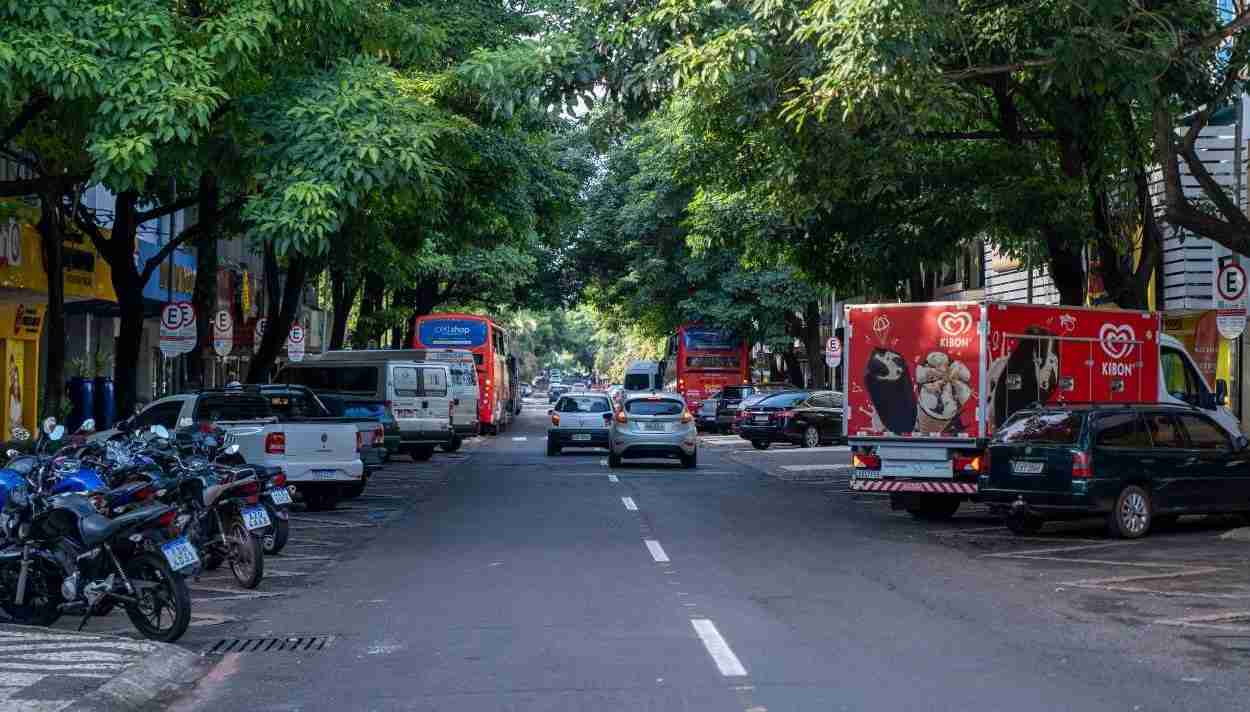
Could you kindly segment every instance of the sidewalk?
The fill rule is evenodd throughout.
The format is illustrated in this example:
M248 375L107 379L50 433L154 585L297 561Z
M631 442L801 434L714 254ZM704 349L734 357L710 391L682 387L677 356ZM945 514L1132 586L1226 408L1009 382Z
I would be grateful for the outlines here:
M106 710L121 711L138 709L158 699L188 688L206 668L199 656L177 646L131 639L4 624L0 624L0 712L36 712Z

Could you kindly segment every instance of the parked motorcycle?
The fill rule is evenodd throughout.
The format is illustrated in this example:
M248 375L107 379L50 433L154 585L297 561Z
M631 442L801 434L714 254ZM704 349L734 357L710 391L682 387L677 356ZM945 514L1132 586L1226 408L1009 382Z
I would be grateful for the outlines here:
M51 494L47 489L52 462L38 462L28 480L11 489L0 512L0 526L10 542L0 553L0 607L17 623L50 626L64 613L82 613L81 630L90 618L116 603L123 606L132 623L144 637L164 642L176 641L190 623L191 599L183 574L193 573L200 562L195 549L185 537L174 536L171 530L177 515L173 507L158 505L145 507L111 519L100 513L87 495L76 493ZM64 437L64 427L56 426L45 437L54 443Z

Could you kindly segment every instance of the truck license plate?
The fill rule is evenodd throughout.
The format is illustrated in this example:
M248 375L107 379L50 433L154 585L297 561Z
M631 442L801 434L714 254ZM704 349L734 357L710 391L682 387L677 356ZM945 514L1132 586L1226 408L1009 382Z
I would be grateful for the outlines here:
M183 536L161 545L162 552L170 566L176 571L198 564L200 560L194 546Z
M263 506L257 506L244 509L242 512L243 519L245 527L250 531L260 530L270 526L271 522L268 516L267 512Z
M1044 462L1020 461L1012 461L1012 468L1014 473L1019 474L1037 475L1042 473L1044 469Z

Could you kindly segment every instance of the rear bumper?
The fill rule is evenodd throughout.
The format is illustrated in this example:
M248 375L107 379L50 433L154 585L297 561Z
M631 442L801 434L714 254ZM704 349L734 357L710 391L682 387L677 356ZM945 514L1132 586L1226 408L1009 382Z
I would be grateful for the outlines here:
M556 445L574 447L607 447L609 443L608 428L596 429L576 429L572 428L564 429L552 428L547 431L548 442ZM581 436L577 440L573 436Z
M697 431L693 427L687 430L665 434L656 433L617 435L610 444L611 452L623 458L667 458L694 455L697 450Z
M364 463L359 459L349 463L284 462L280 465L286 474L288 482L300 485L305 485L317 483L355 483L361 480L364 470Z
M967 482L912 480L894 480L868 479L852 475L849 485L850 489L854 491L892 493L951 494L968 495L978 495L978 484Z
M1044 492L1024 490L996 489L986 487L980 491L979 500L988 505L992 511L1003 514L1008 514L1023 507L1026 512L1055 515L1089 515L1104 514L1113 510L1113 500L1099 498L1093 495L1062 492Z

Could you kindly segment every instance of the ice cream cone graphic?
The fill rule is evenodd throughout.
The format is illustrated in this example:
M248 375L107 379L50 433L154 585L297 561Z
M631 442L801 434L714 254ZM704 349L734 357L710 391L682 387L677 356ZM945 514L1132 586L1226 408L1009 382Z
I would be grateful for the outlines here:
M916 380L918 388L916 431L939 434L946 432L971 397L971 372L962 362L953 360L945 352L935 351L929 353L916 370Z

